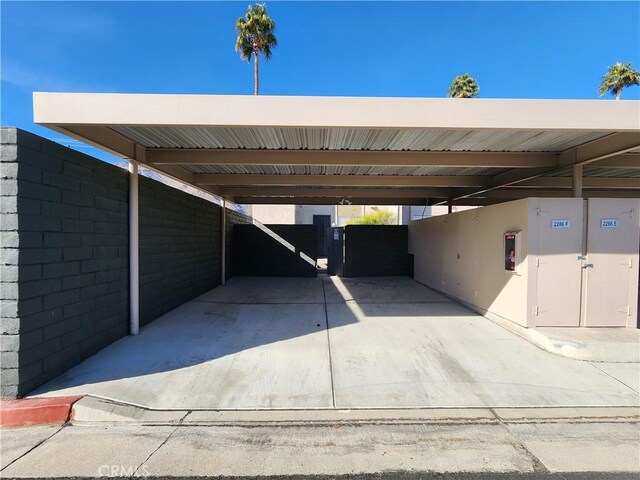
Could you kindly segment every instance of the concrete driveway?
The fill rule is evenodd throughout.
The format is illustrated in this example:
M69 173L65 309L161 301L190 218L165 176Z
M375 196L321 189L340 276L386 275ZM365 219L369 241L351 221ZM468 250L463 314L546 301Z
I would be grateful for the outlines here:
M142 329L138 336L124 338L32 393L36 395L89 394L157 409L328 409L332 408L638 406L640 364L612 364L577 361L543 351L514 334L408 278L342 278L325 276L316 278L268 278L238 277L161 317Z

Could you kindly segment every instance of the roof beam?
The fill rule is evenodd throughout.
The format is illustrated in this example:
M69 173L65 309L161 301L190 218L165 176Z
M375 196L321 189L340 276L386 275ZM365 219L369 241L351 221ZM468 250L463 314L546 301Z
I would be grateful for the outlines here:
M330 198L314 197L234 197L230 199L235 203L242 204L305 205L339 205L344 199L337 197ZM349 198L350 205L411 205L418 206L426 203L424 198ZM454 202L455 205L481 206L492 203L496 203L496 200L489 200L482 198L471 198L458 202Z
M615 168L626 169L640 169L640 154L625 154L617 156L595 161L588 166L595 167Z
M243 150L221 149L148 149L148 162L157 165L170 164L251 165L358 166L431 167L472 167L513 168L556 167L559 159L558 154L521 152L444 152L420 151L352 151L330 150Z
M280 187L260 187L256 188L246 187L226 187L219 190L219 194L226 197L307 197L338 198L418 198L422 199L422 203L429 198L449 198L452 194L451 189L445 188L436 188L416 189L412 188L372 189L363 188L357 189L341 188L302 188Z
M77 125L73 126L58 127L47 124L47 127L60 133L71 137L95 147L123 158L134 159L136 155L136 145L129 139L111 129L105 127L97 128L90 126ZM141 162L142 159L135 159Z
M640 148L640 132L620 132L613 133L570 149L561 153L558 166L563 167L582 164L584 165L620 155Z
M280 174L276 175L260 174L194 174L194 180L197 185L240 186L250 185L277 186L297 185L304 186L342 186L383 187L387 186L410 187L427 187L431 186L446 187L466 187L486 185L491 180L491 176L425 176L413 175L409 176L393 175L296 175Z
M582 165L617 156L640 148L640 132L625 132L621 133L613 133L560 153L558 165L554 168L547 168L543 167L521 171L513 169L494 176L490 186L474 191L469 189L464 193L453 200L478 195L497 189L510 186L545 175L559 172L573 165Z
M626 177L621 178L605 177L583 177L583 188L618 189L640 189L640 178ZM518 188L522 187L559 188L572 188L572 177L537 177L537 178L521 182L512 186Z
M570 189L562 190L519 189L510 188L506 189L493 190L482 194L486 199L515 199L533 197L572 197L573 193ZM638 192L630 189L610 190L597 190L593 189L583 191L583 198L590 198L594 197L598 198L638 198Z

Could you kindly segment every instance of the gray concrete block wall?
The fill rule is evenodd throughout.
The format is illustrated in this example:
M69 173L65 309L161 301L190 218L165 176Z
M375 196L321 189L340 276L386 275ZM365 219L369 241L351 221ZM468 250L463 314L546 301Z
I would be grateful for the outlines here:
M129 318L128 211L128 172L35 135L12 128L1 128L0 194L0 381L2 398L21 397L128 333ZM139 178L140 194L140 313L142 325L221 283L221 209L218 205L143 176ZM231 273L232 229L234 223L250 223L252 219L231 210L227 210L227 270Z
M316 227L312 225L260 225L262 226L237 224L234 227L234 236L233 243L234 249L233 262L234 274L239 275L262 276L315 277L317 273L316 263L317 255Z
M239 224L250 224L254 221L251 217L230 209L226 209L226 221L225 226L226 244L225 255L226 259L225 266L226 279L230 279L234 274L233 261L234 239L233 235L234 229L234 225Z
M88 357L127 333L128 319L128 179L126 171L27 132L11 128L1 128L0 199L1 219L0 223L1 247L0 272L1 396L11 398L23 395Z
M408 227L404 225L346 225L345 230L345 251L344 258L345 276L350 277L375 276L413 276L413 258L408 252Z
M221 207L204 199L189 194L145 177L139 177L140 256L140 321L143 325L203 293L221 284Z

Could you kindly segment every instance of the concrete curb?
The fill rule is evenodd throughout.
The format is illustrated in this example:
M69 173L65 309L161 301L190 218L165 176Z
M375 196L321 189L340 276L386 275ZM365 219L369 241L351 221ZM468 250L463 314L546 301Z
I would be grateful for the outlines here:
M0 404L0 426L5 427L63 424L69 420L73 405L83 397L81 396L70 396L68 397L56 397L44 398L46 397L1 401Z
M295 426L328 425L335 426L352 425L401 424L538 423L571 422L640 422L640 407L551 407L529 408L455 408L365 409L343 410L335 409L313 410L154 410L135 405L90 396L86 396L74 404L71 421L74 425L93 424L121 424L207 426Z
M560 356L585 361L619 363L638 363L640 359L640 344L628 342L606 341L596 341L566 340L554 338L535 328L525 328L513 322L488 312L482 315L493 322L514 333L542 349Z
M544 350L557 355L577 360L597 362L624 363L640 363L640 343L636 342L611 341L598 341L566 340L554 338L539 329L533 328L526 328L511 321L449 295L442 293L447 297L526 340ZM581 327L567 327L576 329Z

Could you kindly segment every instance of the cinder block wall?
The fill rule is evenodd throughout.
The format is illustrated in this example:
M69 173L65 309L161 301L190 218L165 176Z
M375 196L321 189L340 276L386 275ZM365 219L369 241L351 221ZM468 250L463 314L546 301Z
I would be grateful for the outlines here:
M22 396L80 362L128 333L129 318L128 211L128 171L18 129L1 128L0 194L0 368L1 396L8 399ZM213 203L142 176L139 180L140 194L140 314L142 325L221 283L221 207ZM231 273L232 229L234 223L251 223L251 218L227 209L228 269Z
M239 224L250 224L254 221L252 218L230 209L226 209L226 213L225 234L226 238L225 259L226 257L225 268L226 279L230 279L234 274L233 262L234 240L234 225Z
M221 207L202 198L197 197L145 177L139 177L140 267L140 324L144 325L174 308L221 284Z
M413 259L408 252L408 229L406 225L346 225L345 230L345 276L350 277L375 276L413 276Z
M235 275L266 276L312 277L318 276L315 264L317 258L316 227L312 225L249 225L235 224L233 241L234 249L233 263Z
M24 131L11 128L2 128L0 188L1 222L0 296L1 304L1 397L21 396L86 358L127 333L128 315L128 234L127 173L123 170Z

